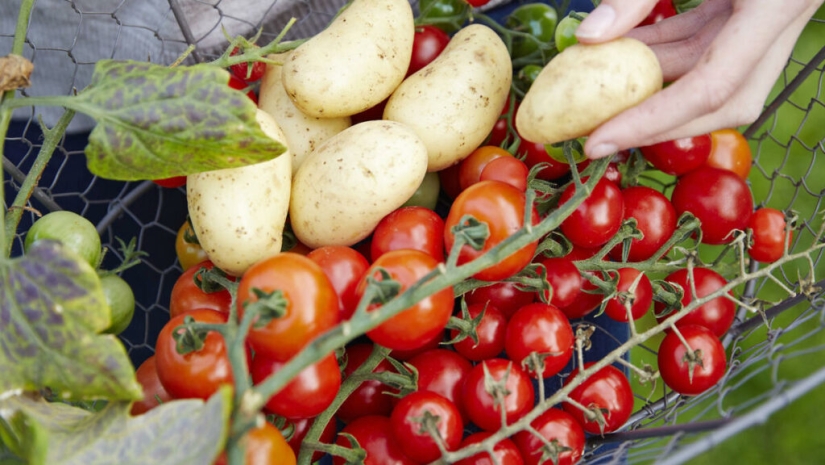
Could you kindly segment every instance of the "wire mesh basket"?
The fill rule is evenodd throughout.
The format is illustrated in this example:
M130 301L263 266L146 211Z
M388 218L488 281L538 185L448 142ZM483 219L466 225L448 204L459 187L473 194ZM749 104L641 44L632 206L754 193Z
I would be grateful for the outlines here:
M710 462L722 443L762 423L747 443L735 440L726 445L743 459L759 456L766 462L814 463L825 448L825 442L816 431L817 409L825 403L820 387L825 383L823 281L824 264L821 250L812 257L811 269L794 264L777 269L773 279L763 278L746 283L739 298L763 311L757 314L742 307L724 342L729 352L729 372L715 388L697 397L683 398L661 385L647 398L639 396L636 413L620 432L588 440L585 463L682 463L701 455ZM222 28L232 35L250 36L262 28L262 43L273 38L291 16L298 19L286 39L303 38L329 24L343 1L223 0L159 0L129 1L41 0L34 8L24 54L34 63L33 86L22 92L25 96L67 94L87 86L95 61L106 58L148 60L165 64L173 62L190 45L196 45L188 60L197 61L220 55L226 45ZM123 273L137 297L137 313L122 339L136 365L153 353L154 340L168 319L168 304L173 284L182 272L174 251L175 235L187 216L185 189L165 189L149 181L123 183L97 178L87 171L83 151L92 121L78 114L47 165L18 231L26 231L40 212L66 209L92 220L109 251L102 266L113 267L122 260L115 239L136 237L138 247L149 257ZM756 204L797 213L799 225L790 250L803 250L819 239L825 172L825 17L821 8L801 37L761 116L743 131L753 147L754 163L749 181L756 193ZM5 141L4 182L7 206L20 189L42 145L43 134L38 125L39 116L51 128L60 116L60 109L18 108ZM0 53L10 51L20 1L0 3ZM776 456L777 444L796 441L789 426L808 428L806 453L797 457ZM655 359L655 345L638 347L630 356L635 363ZM23 235L18 234L14 253L22 251ZM792 415L779 412L793 403ZM818 406L801 407L803 398ZM782 287L795 291L789 298Z

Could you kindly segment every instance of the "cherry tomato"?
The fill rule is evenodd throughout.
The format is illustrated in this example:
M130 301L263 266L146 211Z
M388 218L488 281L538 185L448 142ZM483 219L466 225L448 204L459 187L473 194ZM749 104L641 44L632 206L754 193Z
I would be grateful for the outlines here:
M184 323L185 317L190 316L197 322L222 324L227 322L227 314L211 310L193 310L170 319L159 334L155 348L156 354L156 365L158 377L166 390L173 398L198 398L206 400L223 384L232 384L234 380L225 342L222 335L214 331L208 332L200 349L183 355L178 353L173 333L184 331L175 329Z
M514 435L513 440L520 451L526 465L549 464L550 461L542 461L544 440L550 443L556 442L559 449L557 459L552 462L558 465L572 465L578 463L584 451L585 439L585 432L575 418L566 411L555 408L550 408L531 422L531 426L540 434L542 439L527 431L520 431Z
M491 458L488 452L482 452L456 462L456 465L523 465L523 461L521 453L516 445L510 439L504 438L493 446L493 452L495 459ZM494 433L489 432L478 432L466 437L459 447L461 448L484 441Z
M224 313L228 315L231 303L231 296L227 289L221 289L210 292L205 292L199 287L195 280L196 273L202 269L207 270L211 270L214 266L211 261L207 260L189 268L177 279L172 288L169 311L172 318L185 312L197 309L209 309Z
M100 277L100 281L103 293L111 313L110 325L103 332L107 334L119 335L129 327L135 312L135 297L131 287L124 279L117 275L113 274L108 274Z
M233 74L230 74L228 85L230 88L241 91L245 91L249 88L249 84L243 80L239 78ZM246 93L247 97L251 100L257 105L258 103L258 98L254 90L247 90Z
M335 290L338 297L340 320L348 320L355 311L358 303L358 297L356 293L357 285L369 266L368 260L360 253L354 249L344 246L323 246L309 252L306 256L319 265L323 270Z
M369 380L363 382L349 395L336 412L339 419L345 423L349 423L361 416L374 415L389 416L392 409L392 397L384 393L390 390L387 386L376 380ZM347 378L366 361L373 349L373 343L359 343L347 346L345 350L347 362L343 370L343 378ZM375 373L386 371L395 371L390 362L385 359L381 361L373 371Z
M658 355L658 364L660 373L663 380L671 389L683 395L691 396L700 394L717 384L726 372L726 356L724 347L716 335L706 328L698 325L686 325L679 327L679 331L693 352L701 355L701 363L691 364L686 358L688 351L684 344L674 332L667 334L660 344Z
M649 14L637 27L655 24L664 19L675 16L678 12L675 7L672 0L659 0L653 7L652 11Z
M736 304L730 299L720 296L694 309L675 323L677 327L694 324L706 327L719 337L723 336L731 326L735 316ZM695 286L697 298L702 298L715 292L727 284L726 279L711 269L698 267L693 269L693 279ZM680 269L667 276L664 281L681 286L684 292L681 302L684 307L694 300L691 290L688 269ZM664 304L656 302L654 306L657 316L664 310ZM660 323L674 314L670 314L656 317Z
M422 207L401 207L385 216L378 224L373 232L371 246L371 258L374 263L381 255L392 250L405 249L412 249L421 251L431 256L440 262L444 262L444 220L432 210Z
M582 273L582 284L580 292L571 304L560 308L567 316L570 320L580 319L598 308L605 296L599 291L597 287L584 277ZM591 258L599 249L590 249L574 246L572 251L564 257L574 262L578 260L585 260ZM584 272L586 273L595 274L602 279L606 278L599 272L593 271Z
M326 409L334 400L340 388L341 382L341 375L335 354L331 353L319 361L306 367L300 372L282 389L271 397L266 404L266 409L270 412L288 419L298 419L315 417ZM286 363L270 359L260 354L256 354L251 363L250 374L254 384L259 384L271 375L281 370Z
M572 328L567 317L559 309L552 305L541 303L533 303L518 310L510 319L506 327L505 348L508 358L518 363L524 368L524 361L534 352L543 357L544 370L539 373L528 371L529 373L545 378L558 374L567 364L573 354L574 337Z
M450 40L449 35L442 30L432 25L425 25L416 28L413 43L411 62L405 76L409 76L423 68L435 59L446 47Z
M507 319L502 312L492 305L474 304L467 307L470 319L474 319L484 311L481 321L476 328L477 343L470 336L452 345L456 351L470 361L479 361L496 357L500 355L504 349ZM450 340L454 339L460 332L453 328L450 333Z
M631 286L636 283L635 291L632 292L632 303L630 307L630 313L634 321L645 315L651 306L653 297L653 292L651 283L648 277L638 270L631 268L622 268L618 270L618 278L617 291L621 293L630 293ZM607 316L616 321L621 322L628 322L628 313L624 300L617 296L610 299L607 303L605 309Z
M556 180L570 173L570 164L553 159L548 153L548 148L544 144L532 142L522 138L517 153L522 158L530 170L537 165L543 163L541 170L537 173L536 178L543 180L552 181Z
M748 226L752 231L753 244L747 249L750 257L757 261L764 263L771 263L781 258L784 253L786 238L786 223L785 216L781 211L771 208L762 208L755 211L751 217ZM792 231L788 231L788 241L789 245L793 237Z
M563 409L574 417L587 433L600 434L612 432L622 426L629 418L633 410L634 398L630 384L626 376L618 369L609 364L592 375L580 385L571 391L569 397L578 403L589 408L603 409L603 413L605 422L603 427L596 421L587 420L583 411L567 402L563 403ZM565 381L565 386L578 375L580 369L576 368ZM593 363L586 363L585 368L589 367Z
M462 191L474 184L479 182L481 173L486 166L495 159L513 156L506 150L498 146L486 145L478 148L465 158L459 164L459 183Z
M508 318L520 308L525 305L532 303L535 299L535 293L523 291L519 289L516 283L511 282L501 281L472 290L464 295L465 301L468 305L480 304L483 305L488 304L495 307L501 311L505 318Z
M441 395L453 402L458 406L464 418L466 418L466 414L463 410L460 400L463 381L472 368L471 363L461 355L451 350L436 348L422 353L410 359L407 363L418 370L418 391L431 391Z
M735 172L742 180L747 180L752 166L752 154L751 149L747 141L741 133L735 129L721 129L710 133L712 142L710 154L706 162L706 165Z
M260 427L253 428L247 432L241 440L241 443L244 449L244 465L296 465L296 455L291 448L279 430L273 425L265 421ZM215 462L215 465L226 465L228 462L224 451Z
M526 191L529 173L529 169L526 164L517 158L513 157L502 157L491 161L483 168L479 177L479 181L490 180L494 180L504 182L513 186L522 191Z
M401 207L416 206L423 207L434 211L437 207L440 190L440 181L438 172L428 172L415 192Z
M677 218L676 212L671 202L661 193L651 188L644 186L634 186L622 190L622 195L625 207L623 219L635 218L637 223L637 229L643 233L643 239L632 239L628 255L628 262L640 262L652 257L656 251L663 246L672 235L676 228ZM618 261L622 258L622 247L621 243L610 252L611 258Z
M439 179L442 190L451 199L455 199L462 191L459 180L459 176L460 164L456 164L439 171L438 170Z
M452 313L454 302L452 287L447 287L411 306L367 332L368 337L376 343L391 349L408 350L422 346L432 340L435 336L443 331ZM367 288L367 276L381 281L377 268L382 268L389 273L390 277L402 286L399 292L403 292L409 287L438 266L439 261L421 251L409 249L402 249L388 252L380 256L369 269L357 288L357 294L360 300ZM373 304L368 311L377 311L378 306Z
M257 62L243 62L230 66L230 70L233 75L248 83L257 81L261 79L265 73L266 67L265 63L255 61ZM237 46L231 53L232 56L238 55L241 52Z
M336 325L339 320L339 308L338 297L334 288L319 265L307 257L289 252L285 252L258 262L250 267L241 278L237 293L237 310L241 319L247 306L259 300L259 292L269 294L279 290L285 301L283 316L274 318L263 326L253 325L248 336L248 341L256 352L278 361L286 361L297 353L315 337Z
M679 178L671 196L671 200L678 216L689 210L701 222L702 242L708 244L726 244L733 240L733 230L746 230L753 208L753 201L751 192L747 184L739 176L729 171L706 166L702 166Z
M469 4L464 0L420 0L419 7L420 14L418 19L424 24L433 24L450 34L456 32L463 24L469 9Z
M527 56L539 50L539 44L547 44L553 40L558 18L556 10L548 5L539 3L530 3L518 7L511 12L504 23L508 28L521 33L529 34L530 37L514 36L512 46L512 56L515 58Z
M439 331L432 339L421 346L408 350L403 350L395 349L390 352L389 356L399 361L406 361L424 352L440 347L442 342L444 341L444 333Z
M613 183L604 179L600 179L593 189L592 193L578 206L571 215L562 222L560 229L573 244L585 248L595 248L604 244L617 233L621 225L624 212L624 202L619 188ZM571 184L563 191L558 203L562 205L572 198L575 192L576 184Z
M404 397L395 407L390 417L393 435L406 456L420 463L428 463L438 459L441 455L438 445L430 434L423 430L421 420L428 414L437 418L435 427L444 446L449 451L455 450L461 442L464 424L458 408L451 400L431 391L423 391L419 390Z
M309 418L305 418L291 421L292 429L292 434L288 441L290 447L297 457L299 455L302 444L309 430L313 425L315 419ZM334 441L336 434L336 420L333 416L324 428L319 438L319 442L325 444L330 444ZM323 457L324 453L317 451L312 454L311 462L315 463Z
M448 251L452 249L455 238L453 229L465 215L471 215L481 223L486 223L490 233L481 250L475 250L469 245L465 244L460 251L458 261L459 265L472 261L522 228L525 214L526 202L525 194L514 187L498 181L482 181L471 186L465 190L455 199L445 222L445 246ZM531 262L539 241L534 241L495 264L476 273L473 277L485 281L500 281L517 273ZM538 213L533 206L532 213L533 224L538 223Z
M661 171L676 176L681 176L703 165L709 157L711 149L711 138L709 133L697 136L667 141L649 146L640 147L640 151L648 162Z
M576 31L581 21L571 15L568 15L559 22L554 33L554 37L557 50L561 52L567 48L578 43L576 36ZM587 13L578 12L577 14L581 16L586 16Z
M366 453L363 465L417 465L416 461L406 456L392 433L391 419L385 416L367 415L354 420L341 430L336 440L337 445L349 448L352 444L342 433L351 434ZM333 456L333 465L344 465L346 461L341 457Z
M143 394L143 399L132 404L130 412L133 416L140 415L166 402L172 400L172 396L168 393L161 383L157 373L156 362L156 356L152 355L141 364L136 371L136 379L142 388Z
M176 188L181 187L186 185L187 176L174 176L176 177L165 178L161 179L153 180L154 183L162 187L167 188Z
M101 239L94 225L89 220L78 214L67 210L49 212L37 219L26 233L24 241L24 251L28 251L34 242L45 239L59 241L65 248L74 253L93 268L97 268L101 257Z
M474 7L478 7L486 5L491 0L465 0L468 4Z
M179 229L176 237L175 248L177 257L183 271L186 271L195 265L209 259L206 253L197 241L194 231L189 221L185 221Z
M558 308L563 309L569 306L579 297L584 281L578 269L570 258L566 257L553 257L551 258L541 258L538 262L545 267L547 280L551 287L551 291L545 293L545 299Z
M528 374L520 368L518 363L500 358L496 358L483 361L474 367L467 375L463 384L461 401L464 405L464 409L473 424L484 430L495 432L501 427L502 416L500 410L503 404L506 423L511 424L519 419L532 409L534 399L534 389ZM506 376L506 380L501 387L499 394L504 402L496 402L486 388L485 370L494 382L501 382Z

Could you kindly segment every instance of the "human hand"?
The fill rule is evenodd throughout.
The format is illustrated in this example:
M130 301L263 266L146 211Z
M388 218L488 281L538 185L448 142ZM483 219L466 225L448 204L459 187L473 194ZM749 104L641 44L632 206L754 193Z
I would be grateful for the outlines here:
M585 152L589 158L602 158L623 149L707 133L713 130L751 123L757 118L771 89L785 65L802 30L824 0L789 0L782 2L766 0L707 0L695 9L649 26L631 29L647 16L658 0L604 0L579 26L577 37L582 44L593 44L608 41L625 35L643 41L651 47L661 64L665 81L674 81L671 85L636 106L621 113L603 124L592 133L585 144Z

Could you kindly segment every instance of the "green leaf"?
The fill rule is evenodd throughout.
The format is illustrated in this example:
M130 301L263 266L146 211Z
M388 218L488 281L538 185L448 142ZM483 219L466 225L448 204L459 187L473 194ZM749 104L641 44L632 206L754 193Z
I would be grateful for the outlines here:
M91 266L55 241L36 241L24 257L0 260L0 329L0 393L11 390L35 391L48 387L61 398L77 400L103 398L118 400L132 400L141 398L142 391L124 347L115 336L96 334L109 326L110 314L98 276Z
M98 176L119 180L155 179L186 175L198 172L249 165L275 158L287 149L266 135L256 121L256 105L243 93L228 87L229 74L226 70L210 65L181 66L172 68L144 62L103 60L97 62L90 86L77 96L67 99L66 106L95 118L98 124L89 137L86 153L89 170Z
M197 400L178 400L165 403L140 416L134 417L129 416L130 403L110 403L101 412L93 413L61 403L52 403L23 396L14 396L0 402L0 411L3 415L24 416L28 430L25 435L42 437L38 451L27 450L28 458L39 456L39 461L28 460L30 464L67 465L75 464L82 465L113 464L126 465L165 464L211 464L225 444L231 407L231 389L224 388L210 398L208 402Z

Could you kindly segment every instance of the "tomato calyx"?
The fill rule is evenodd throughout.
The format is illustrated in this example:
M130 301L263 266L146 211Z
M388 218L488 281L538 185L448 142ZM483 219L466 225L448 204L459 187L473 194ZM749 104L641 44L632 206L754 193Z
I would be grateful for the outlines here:
M176 342L176 350L179 354L184 355L194 352L200 351L204 346L207 335L212 331L219 330L225 325L198 322L191 316L187 315L184 319L184 323L176 328L172 335L173 338Z
M193 279L196 287L206 294L210 294L227 290L232 294L237 288L237 284L229 279L227 274L222 270L216 267L210 268L201 268L193 274Z
M374 274L366 277L367 285L364 295L368 296L367 303L368 306L380 306L390 301L400 293L402 286L398 281L394 280L390 274L386 269L378 267L375 270Z
M257 320L254 325L255 328L263 328L273 320L284 316L286 312L289 301L281 290L276 289L271 292L267 292L257 288L250 289L257 299L251 302L247 301L243 304L245 312L252 312L257 314Z
M541 448L542 454L538 463L547 463L558 464L562 454L575 450L560 442L557 438L554 438L547 443L543 444Z
M480 221L471 215L463 215L457 225L452 228L451 231L455 237L455 242L453 247L460 249L463 245L467 245L477 251L482 250L486 241L490 235L490 230L488 224Z
M479 341L477 330L487 310L487 304L485 304L482 310L474 319L469 312L469 308L463 298L461 301L461 317L451 316L446 328L447 329L459 331L456 336L444 344L455 344L469 337L477 345Z

